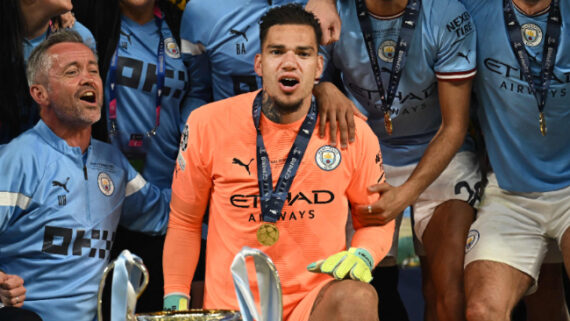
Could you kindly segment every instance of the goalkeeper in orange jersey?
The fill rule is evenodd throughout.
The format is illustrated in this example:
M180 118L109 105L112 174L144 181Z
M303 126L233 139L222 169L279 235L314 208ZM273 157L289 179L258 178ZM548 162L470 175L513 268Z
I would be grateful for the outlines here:
M379 198L378 194L367 192L368 185L384 181L379 141L363 120L356 119L356 140L343 151L327 144L329 137L320 137L314 129L319 123L315 101L311 94L315 81L322 73L323 59L317 54L321 33L317 19L297 5L287 5L270 10L262 19L260 28L261 52L255 59L255 70L263 79L263 89L216 102L196 109L188 119L181 143L172 188L171 215L163 256L165 284L164 308L169 309L186 309L191 281L199 255L202 218L209 203L209 218L204 305L208 309L237 309L238 305L229 269L234 256L245 246L259 248L274 261L282 281L284 320L378 320L376 291L368 283L371 279L371 270L387 253L391 245L394 226L392 221L382 226L366 226L370 217L364 209ZM345 228L349 213L349 203L353 211L352 218L356 232L347 250ZM253 270L248 279L256 280Z

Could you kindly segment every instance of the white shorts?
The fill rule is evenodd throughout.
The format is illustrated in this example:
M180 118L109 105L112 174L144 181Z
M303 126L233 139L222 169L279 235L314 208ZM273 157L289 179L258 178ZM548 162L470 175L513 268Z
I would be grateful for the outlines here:
M475 221L472 225L468 237L466 247L465 266L474 261L483 260L500 262L508 265L527 274L533 278L536 284L543 261L548 262L554 261L544 257L548 253L556 252L556 248L552 249L552 241L556 241L559 248L563 234L570 226L570 186L556 191L525 193L510 192L499 188L495 175L491 173L488 177L489 182L487 186ZM535 285L528 292L534 291Z
M456 154L438 178L427 187L412 206L412 216L414 232L416 237L419 242L415 242L415 250L418 255L425 255L421 242L423 234L433 214L436 207L449 200L456 199L465 201L475 208L478 206L482 190L481 181L481 176L476 156L473 152L465 151ZM384 170L386 174L386 180L390 185L399 186L403 184L413 172L417 164L413 164L404 166L392 166L384 164ZM397 257L397 243L393 245L387 256ZM394 240L398 240L398 229L399 223L396 227Z

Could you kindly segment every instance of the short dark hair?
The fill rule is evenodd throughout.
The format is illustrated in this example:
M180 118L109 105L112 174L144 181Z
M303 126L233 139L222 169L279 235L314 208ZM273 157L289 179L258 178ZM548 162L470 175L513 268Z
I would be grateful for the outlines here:
M312 13L306 11L300 4L292 3L276 7L269 10L263 15L260 21L260 43L262 47L268 31L272 26L277 25L292 24L309 26L313 28L317 45L321 42L322 33L319 21Z
M64 29L49 35L47 39L41 42L32 52L28 60L26 72L29 86L38 83L36 78L38 73L46 72L51 67L47 65L51 62L47 58L47 53L48 49L57 44L67 42L84 44L82 37L76 32L72 30Z

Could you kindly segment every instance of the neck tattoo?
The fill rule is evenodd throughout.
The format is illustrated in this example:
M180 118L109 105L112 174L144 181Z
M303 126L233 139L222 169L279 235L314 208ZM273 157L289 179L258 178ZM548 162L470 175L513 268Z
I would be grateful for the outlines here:
M263 94L262 105L262 111L265 116L272 121L276 123L280 123L281 121L281 116L275 103L269 96L268 94L264 92Z

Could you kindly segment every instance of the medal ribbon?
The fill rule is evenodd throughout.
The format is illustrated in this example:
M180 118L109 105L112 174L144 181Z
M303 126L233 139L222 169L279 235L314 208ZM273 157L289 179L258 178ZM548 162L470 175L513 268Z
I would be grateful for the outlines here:
M273 190L272 177L269 157L265 148L260 128L260 122L263 91L260 91L255 98L252 111L254 123L257 133L256 147L258 183L260 192L260 200L263 220L266 222L276 222L279 218L291 185L307 147L315 127L317 116L317 111L314 99L312 101L309 111L302 124L295 140L290 150L285 164L280 174L275 190Z
M553 73L558 45L561 32L561 26L562 22L559 4L559 0L552 0L547 23L547 31L544 39L543 52L543 59L540 77L540 86L537 90L533 81L530 69L529 58L522 37L521 28L517 20L511 0L503 0L503 8L504 18L506 25L508 37L513 51L519 63L522 72L528 84L531 91L537 100L539 112L542 115L545 105L548 87Z
M387 92L385 92L381 77L381 72L374 44L374 38L372 32L372 24L368 15L368 11L366 7L365 0L356 0L357 13L361 29L367 50L382 104L380 109L384 114L389 113L396 94L397 89L405 63L406 55L415 29L421 6L421 0L408 0L403 17L399 36L392 64L392 68L389 79Z
M165 76L165 46L162 31L163 15L159 8L155 6L154 10L155 22L158 28L159 35L160 39L157 51L157 64L156 68L157 82L157 90L155 100L156 104L155 114L156 112L155 127L146 133L147 136L153 136L155 135L160 123L160 115L162 94L164 86ZM110 136L115 136L118 130L117 121L117 92L116 88L117 82L117 75L118 45L111 59L109 79L110 83L110 89L109 118L111 122Z

